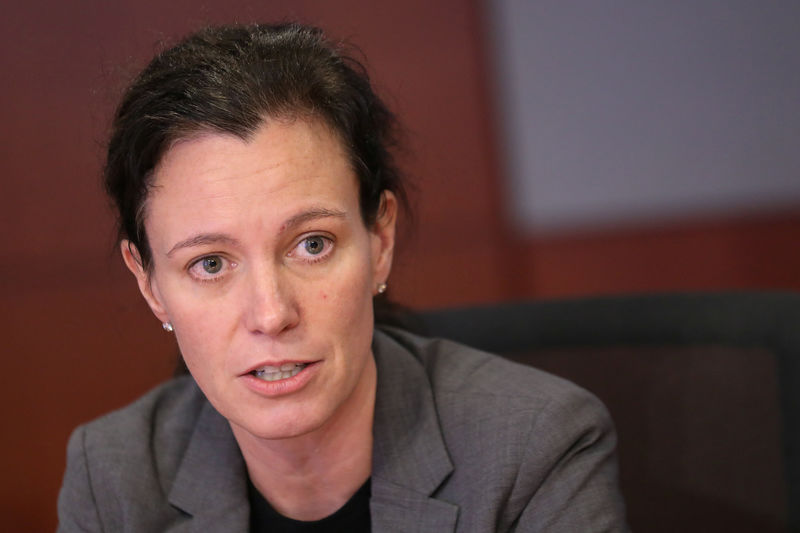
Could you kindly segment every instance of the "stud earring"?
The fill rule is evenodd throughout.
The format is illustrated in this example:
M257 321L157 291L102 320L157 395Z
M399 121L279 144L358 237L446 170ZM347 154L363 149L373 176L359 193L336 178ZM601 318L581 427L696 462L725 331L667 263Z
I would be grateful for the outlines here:
M385 283L379 283L377 287L377 293L380 294L384 294L387 289L387 284Z
M163 329L168 332L173 332L174 330L174 328L171 322L163 322L162 325Z

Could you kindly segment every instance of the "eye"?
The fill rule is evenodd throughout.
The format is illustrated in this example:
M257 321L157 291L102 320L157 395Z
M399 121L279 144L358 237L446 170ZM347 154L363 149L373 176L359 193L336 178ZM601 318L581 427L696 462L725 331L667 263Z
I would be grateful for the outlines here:
M309 254L314 255L319 255L324 249L326 245L324 237L318 236L313 236L308 238L303 241L303 245L305 249Z
M334 241L329 237L321 235L310 235L300 240L294 248L289 252L289 256L310 262L314 262L323 260L330 256L334 246Z
M225 274L224 270L235 268L236 264L231 262L219 255L211 255L200 258L190 265L189 269L189 273L195 278L202 281L213 281L221 278Z
M217 256L211 256L203 258L200 262L203 269L206 272L210 274L216 274L221 270L222 266L222 260Z

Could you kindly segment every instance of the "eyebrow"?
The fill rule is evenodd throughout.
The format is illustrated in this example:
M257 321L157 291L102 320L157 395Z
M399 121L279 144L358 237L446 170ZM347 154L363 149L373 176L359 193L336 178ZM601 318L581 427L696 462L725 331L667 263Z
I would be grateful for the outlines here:
M222 233L202 233L183 240L175 244L167 253L167 257L171 257L176 251L187 248L212 244L217 244L221 243L235 246L239 244L239 240ZM281 227L279 231L281 234L293 228L309 221L325 218L346 218L346 213L338 210L323 208L312 208L312 209L299 213L289 218Z
M175 252L181 249L204 245L222 243L232 245L238 245L238 240L224 234L216 233L203 233L191 237L175 244L167 253L167 257L171 257Z
M321 208L313 208L297 214L289 218L280 228L280 233L284 233L286 231L309 221L325 218L346 218L346 214L345 212L333 209Z

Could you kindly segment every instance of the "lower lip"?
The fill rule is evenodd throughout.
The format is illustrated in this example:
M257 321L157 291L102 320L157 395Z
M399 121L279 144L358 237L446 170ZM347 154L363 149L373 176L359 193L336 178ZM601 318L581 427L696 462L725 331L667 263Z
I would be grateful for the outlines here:
M241 377L248 388L259 395L271 398L275 398L295 393L304 388L316 373L320 362L308 363L298 374L291 377L274 381L265 381L256 377L249 373L242 376Z

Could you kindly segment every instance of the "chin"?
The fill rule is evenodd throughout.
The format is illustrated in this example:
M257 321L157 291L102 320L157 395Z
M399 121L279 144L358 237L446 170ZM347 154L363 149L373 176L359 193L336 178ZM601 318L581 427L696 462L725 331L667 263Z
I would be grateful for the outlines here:
M319 420L325 417L309 416L309 412L306 408L302 413L296 413L288 412L271 414L265 417L263 413L253 415L250 419L241 422L228 420L233 424L255 437L268 440L278 440L296 438L311 433L320 428L324 424Z

